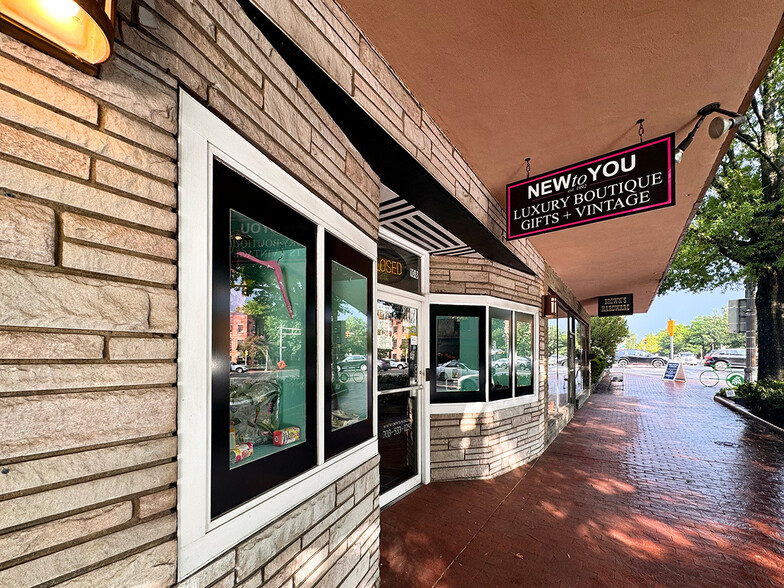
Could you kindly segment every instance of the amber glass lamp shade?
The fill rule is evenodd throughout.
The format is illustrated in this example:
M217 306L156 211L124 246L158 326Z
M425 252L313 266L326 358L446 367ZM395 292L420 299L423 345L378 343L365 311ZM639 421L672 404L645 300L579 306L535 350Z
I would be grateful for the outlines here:
M114 36L115 0L0 0L0 30L39 49L87 71L94 70L97 65L107 60L111 54Z

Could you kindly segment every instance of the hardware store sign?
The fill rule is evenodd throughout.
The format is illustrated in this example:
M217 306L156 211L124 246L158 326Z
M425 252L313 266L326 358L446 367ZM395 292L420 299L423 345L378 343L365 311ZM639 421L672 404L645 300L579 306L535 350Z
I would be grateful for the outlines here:
M507 185L507 238L511 240L675 205L674 133L592 159Z

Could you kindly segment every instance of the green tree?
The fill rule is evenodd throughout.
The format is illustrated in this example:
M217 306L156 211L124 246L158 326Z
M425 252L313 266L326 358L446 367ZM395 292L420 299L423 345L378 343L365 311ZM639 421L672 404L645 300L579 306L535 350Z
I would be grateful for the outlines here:
M591 345L602 350L608 358L614 358L616 349L620 343L630 336L628 325L625 317L619 316L614 317L591 317Z
M712 349L723 347L743 347L745 343L744 336L740 334L731 334L729 331L727 311L723 311L715 311L711 314L695 317L691 322L688 343L699 348L699 352L703 355Z
M693 221L686 231L683 241L660 287L660 293L675 290L701 291L732 286L747 280L756 284L755 304L757 316L759 355L759 378L784 380L784 224L781 219L784 215L784 50L780 48L753 97L747 115L747 122L740 127Z

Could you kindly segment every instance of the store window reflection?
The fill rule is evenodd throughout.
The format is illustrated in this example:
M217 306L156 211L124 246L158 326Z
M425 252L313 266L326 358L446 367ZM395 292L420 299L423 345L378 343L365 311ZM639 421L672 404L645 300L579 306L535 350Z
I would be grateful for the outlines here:
M515 396L533 394L533 347L532 342L533 320L533 316L528 314L515 312Z
M230 355L231 367L229 389L230 406L229 438L229 466L235 468L305 442L305 332L303 320L306 313L306 247L235 210L230 210L231 229Z
M367 359L369 355L367 303L368 279L337 262L331 261L332 306L332 361L333 369L331 407L331 426L333 431L346 427L366 419L368 410L367 386L368 370Z
M417 385L417 348L418 344L417 323L417 309L399 304L379 300L377 307L377 343L378 387L379 391L393 390Z
M468 316L437 316L436 321L436 345L437 349L436 386L438 392L473 391L479 391L479 341L480 337L479 318Z
M512 397L512 372L510 368L512 347L511 341L512 329L512 312L499 309L490 308L490 363L491 367L490 382L490 400Z

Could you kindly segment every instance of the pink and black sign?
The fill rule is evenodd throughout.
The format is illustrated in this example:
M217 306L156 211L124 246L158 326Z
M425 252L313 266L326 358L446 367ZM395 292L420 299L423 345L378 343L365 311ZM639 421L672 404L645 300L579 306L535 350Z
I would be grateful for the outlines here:
M675 205L674 134L670 134L524 180L507 185L507 238L511 240Z

